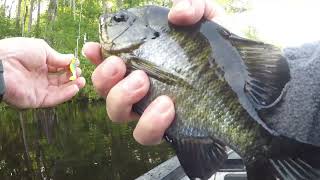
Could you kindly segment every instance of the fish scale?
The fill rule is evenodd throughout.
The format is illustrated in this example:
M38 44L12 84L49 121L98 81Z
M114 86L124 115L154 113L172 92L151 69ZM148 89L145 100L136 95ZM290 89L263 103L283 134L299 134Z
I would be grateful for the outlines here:
M125 62L129 71L140 69L146 72L150 80L150 87L146 96L133 106L133 111L142 114L148 105L156 98L161 95L166 95L172 98L175 105L175 118L165 133L164 137L172 146L175 150L182 167L190 179L198 178L207 179L222 166L227 157L227 147L231 148L241 156L246 167L249 180L306 179L320 179L320 160L313 157L320 157L320 148L300 142L293 138L286 137L278 133L279 129L272 129L264 122L265 115L261 112L275 107L281 101L291 77L288 64L278 48L273 45L242 38L230 32L218 24L203 19L198 23L189 27L179 27L168 23L168 9L154 6L147 6L120 11L115 14L106 14L101 17L100 24L100 34L102 49L102 54L106 57L113 55L120 56ZM280 122L281 118L272 122Z
M237 115L239 111L244 111L240 104L235 101L236 96L230 89L225 81L220 83L213 83L219 78L215 73L214 68L210 68L201 66L202 62L206 62L209 54L211 53L211 49L203 49L199 50L198 46L208 47L208 42L198 39L190 38L184 34L172 33L156 40L144 43L134 54L148 60L156 65L175 73L179 73L179 75L184 77L190 84L194 84L196 90L190 91L182 86L176 86L168 87L165 83L154 79L150 79L151 83L150 92L156 92L151 94L143 101L144 107L139 107L145 109L147 105L157 97L164 94L174 98L175 94L179 93L181 98L175 100L176 110L176 114L175 123L168 129L167 133L177 136L184 136L190 134L187 130L195 127L208 136L214 137L222 140L231 147L242 147L234 149L240 154L245 151L253 146L251 143L253 138L257 139L257 133L261 132L254 130L259 127L252 127L252 132L248 131L247 128L243 128L243 124L254 124L247 115L243 118L239 119ZM179 134L181 130L175 126L187 128L182 130L183 134ZM197 104L193 111L186 107L194 106ZM181 47L181 53L177 53L177 47ZM155 49L158 53L154 53L149 49ZM176 67L180 67L181 71L175 71ZM201 127L213 127L209 130ZM191 74L188 67L193 67ZM191 56L186 56L189 54L194 54ZM206 87L213 87L208 89ZM254 145L259 146L260 144Z

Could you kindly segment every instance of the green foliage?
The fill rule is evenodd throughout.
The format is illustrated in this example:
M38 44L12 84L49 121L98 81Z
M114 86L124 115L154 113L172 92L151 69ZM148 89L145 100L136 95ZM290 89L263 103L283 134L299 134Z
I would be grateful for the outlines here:
M14 27L14 22L13 20L8 18L4 16L0 16L0 39L1 39L14 36L17 34L19 34L18 30Z
M99 96L94 91L91 80L91 75L95 67L84 57L81 54L81 49L84 43L85 36L87 41L99 42L98 31L98 20L100 15L105 11L104 6L109 8L109 10L114 11L121 9L152 4L166 6L171 6L171 0L98 0L72 0L58 1L56 16L52 22L50 19L53 6L50 0L41 0L42 5L41 8L46 8L41 11L40 19L38 21L36 16L37 12L37 1L35 1L33 12L33 21L31 31L28 33L28 27L30 12L30 0L22 0L21 5L20 23L16 28L16 17L8 17L4 15L7 9L0 5L0 17L0 39L19 36L23 35L29 37L41 38L47 41L50 46L62 53L75 53L75 49L77 48L77 38L79 43L77 52L76 53L79 57L81 64L82 73L87 82L86 87L81 91L77 97L78 99L88 98L91 100L99 99ZM76 3L73 5L73 1Z

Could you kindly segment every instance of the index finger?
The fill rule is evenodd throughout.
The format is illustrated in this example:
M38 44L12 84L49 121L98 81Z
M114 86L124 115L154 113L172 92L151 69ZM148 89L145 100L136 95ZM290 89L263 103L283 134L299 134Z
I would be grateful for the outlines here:
M87 42L83 47L82 52L84 56L90 60L93 64L98 65L103 61L103 60L101 52L101 45L99 43L95 42Z

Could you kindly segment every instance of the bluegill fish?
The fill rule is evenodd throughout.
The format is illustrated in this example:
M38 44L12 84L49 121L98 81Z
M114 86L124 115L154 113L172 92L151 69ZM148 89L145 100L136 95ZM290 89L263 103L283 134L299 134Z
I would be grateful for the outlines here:
M262 111L272 108L280 102L286 91L287 84L290 80L290 71L287 61L283 56L280 49L272 45L239 37L216 23L204 19L194 25L186 27L178 27L168 22L168 9L155 6L147 6L120 11L113 14L106 14L100 17L100 38L104 57L115 55L119 56L125 61L128 71L140 69L145 71L150 77L151 86L147 96L133 106L133 110L141 115L148 104L158 96L166 94L174 100L176 110L175 119L165 133L165 139L172 145L185 172L191 179L196 178L207 179L220 168L227 157L226 147L230 147L241 156L246 167L248 180L299 179L320 179L320 174L318 170L320 162L317 157L320 153L320 149L316 146L300 142L295 139L279 134L277 129L271 128L266 124Z

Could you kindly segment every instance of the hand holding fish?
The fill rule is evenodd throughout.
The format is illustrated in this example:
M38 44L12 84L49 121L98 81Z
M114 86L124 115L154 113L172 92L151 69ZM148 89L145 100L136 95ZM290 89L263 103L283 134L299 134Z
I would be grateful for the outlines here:
M164 133L171 123L174 117L175 112L173 102L166 96L160 96L152 102L140 117L136 114L132 112L132 106L143 98L147 94L149 87L149 81L147 75L142 71L135 71L126 77L124 78L126 71L125 63L119 58L113 56L104 61L103 60L99 43L86 43L83 49L83 54L94 63L97 67L92 75L92 81L97 91L101 96L106 97L107 109L108 114L111 120L117 122L123 122L135 119L140 119L133 133L134 138L140 143L144 145L148 145L157 144L161 142ZM189 25L198 22L203 16L209 19L215 19L221 14L222 10L211 1L207 0L173 0L174 5L169 14L169 20L173 23L179 25Z
M209 20L220 21L220 18L224 16L224 10L218 5L213 2L215 1L209 0L173 0L173 6L169 13L168 17L171 22L177 25L191 25L196 23L202 19L203 17Z
M292 83L299 78L291 71L288 59L280 48L274 45L238 36L214 21L203 19L191 26L178 26L168 22L169 9L164 7L150 5L123 10L113 13L104 13L99 20L99 32L102 57L119 56L125 63L127 71L126 75L132 76L135 70L142 70L147 74L149 79L147 95L131 106L132 112L144 116L157 97L165 94L173 100L175 112L174 120L165 131L164 138L174 149L184 171L190 179L208 179L223 166L227 159L230 148L240 155L246 168L248 180L305 179L320 180L320 159L315 159L320 153L320 148L307 139L301 140L308 132L290 128L292 121L286 119L290 116L280 118L269 117L277 112L293 98L291 93L293 89ZM293 134L286 136L281 132L292 129L296 132L307 133L302 135ZM309 111L301 109L301 101L298 108L290 109L305 113ZM272 123L283 123L288 122L280 127ZM139 84L143 79L133 79ZM156 113L151 119L159 118ZM113 93L111 88L109 95Z
M4 71L5 91L3 98L4 101L9 104L18 108L30 108L51 107L64 102L72 98L85 84L85 79L80 77L81 71L80 67L76 67L77 77L72 83L69 79L70 76L69 67L73 55L60 54L53 49L44 41L39 39L25 38L8 38L0 41L0 60L2 63Z

